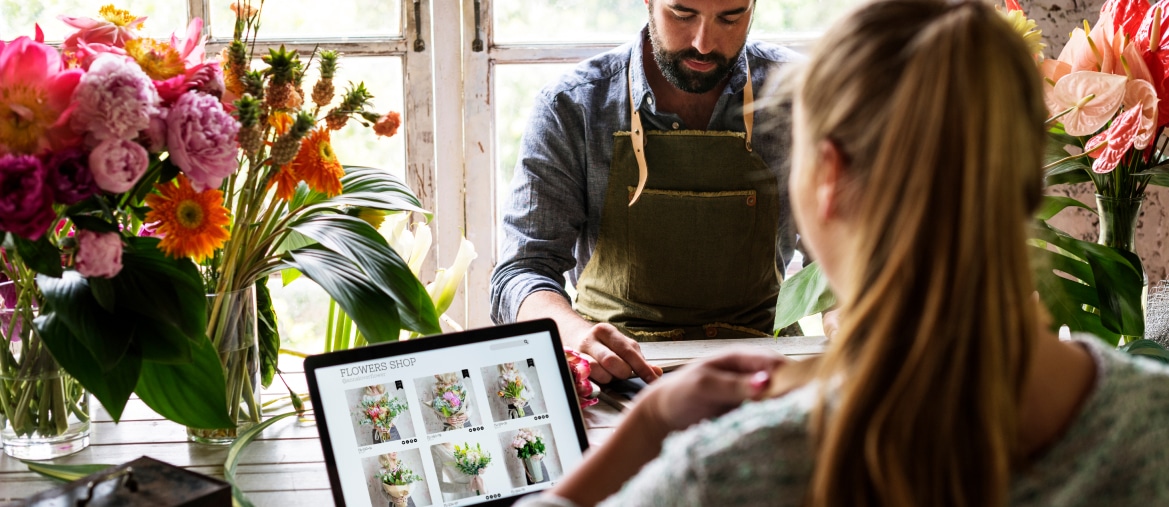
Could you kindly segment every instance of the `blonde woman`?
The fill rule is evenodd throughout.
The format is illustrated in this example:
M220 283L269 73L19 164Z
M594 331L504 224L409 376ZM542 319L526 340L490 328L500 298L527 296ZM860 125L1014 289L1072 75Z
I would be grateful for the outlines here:
M537 505L592 505L608 497L610 505L946 506L1169 505L1169 367L1121 354L1088 335L1063 343L1049 330L1034 296L1026 241L1028 222L1041 197L1045 110L1040 79L1025 44L988 4L975 1L887 0L864 5L826 32L803 71L793 82L794 154L790 188L797 225L841 302L840 329L820 360L774 366L782 359L745 353L711 359L665 378L648 389L617 431L546 497L529 501Z

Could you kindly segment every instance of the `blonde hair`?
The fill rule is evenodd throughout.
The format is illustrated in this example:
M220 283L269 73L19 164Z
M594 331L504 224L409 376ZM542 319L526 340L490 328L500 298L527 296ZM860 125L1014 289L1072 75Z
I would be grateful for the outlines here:
M1025 243L1028 221L1041 196L1045 110L1038 73L1022 39L987 5L976 1L886 0L862 6L824 35L798 79L794 100L803 113L804 140L833 143L846 161L840 211L856 224L859 265L845 285L852 292L841 294L841 327L814 374L825 391L810 421L818 456L806 503L815 506L984 506L1006 504L1011 471L1022 458L1017 434L1021 388L1039 325L1031 299L1033 287Z

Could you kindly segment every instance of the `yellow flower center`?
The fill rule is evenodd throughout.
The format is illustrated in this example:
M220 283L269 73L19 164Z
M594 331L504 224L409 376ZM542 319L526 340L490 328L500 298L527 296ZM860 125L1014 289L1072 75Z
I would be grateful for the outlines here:
M126 10L118 9L111 3L100 8L99 15L108 22L120 27L125 27L134 22L138 18ZM139 23L139 28L142 23Z
M337 158L334 151L331 146L331 143L327 142L321 142L318 149L321 159L326 162L331 163L337 161Z
M15 153L32 154L36 152L45 132L54 122L57 114L48 107L46 97L36 88L15 83L8 87L0 87L0 146L6 146L8 150Z
M125 50L139 65L142 69L151 79L161 81L182 74L186 69L178 51L166 42L160 42L150 38L139 38L130 40L125 43Z
M178 203L176 211L176 217L180 226L190 229L194 229L202 225L204 218L204 213L202 208L197 201L187 199Z

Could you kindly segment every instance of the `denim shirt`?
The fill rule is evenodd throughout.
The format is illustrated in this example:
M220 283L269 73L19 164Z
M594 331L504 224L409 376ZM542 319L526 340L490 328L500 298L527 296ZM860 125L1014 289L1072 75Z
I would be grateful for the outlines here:
M642 48L648 42L647 27L633 42L582 62L574 70L544 88L538 96L522 140L508 200L503 209L500 258L491 279L492 317L496 323L513 322L524 299L535 291L555 291L565 296L565 274L574 285L597 245L614 141L614 132L630 130L630 104L626 77L628 69L634 97L646 130L686 130L745 131L742 113L743 90L746 80L745 63L749 60L756 101L755 126L752 145L777 178L781 206L777 244L777 266L785 267L792 258L796 237L787 190L788 158L790 147L790 110L769 99L764 83L783 64L803 58L793 51L772 44L748 41L732 70L732 74L707 126L684 125L679 115L658 110L643 67Z

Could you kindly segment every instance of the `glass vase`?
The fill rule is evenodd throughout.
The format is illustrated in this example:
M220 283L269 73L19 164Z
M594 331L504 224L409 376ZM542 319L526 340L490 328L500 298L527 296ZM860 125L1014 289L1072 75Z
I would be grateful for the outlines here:
M1140 210L1145 198L1144 195L1128 198L1109 197L1097 194L1096 199L1099 218L1099 244L1128 251L1138 256L1135 246L1136 233ZM1148 284L1148 277L1143 271L1142 264L1142 288L1141 295L1142 315L1146 315L1146 307ZM1119 346L1142 337L1134 336L1122 335Z
M32 326L35 310L0 309L0 339L4 345L0 350L0 437L6 454L19 459L45 460L78 452L89 445L91 428L88 395L78 381L61 369Z
M208 296L208 336L218 352L225 377L228 413L236 422L236 426L231 428L211 429L187 428L188 437L192 442L220 445L231 444L239 434L261 421L259 350L256 294L253 286L244 289Z

